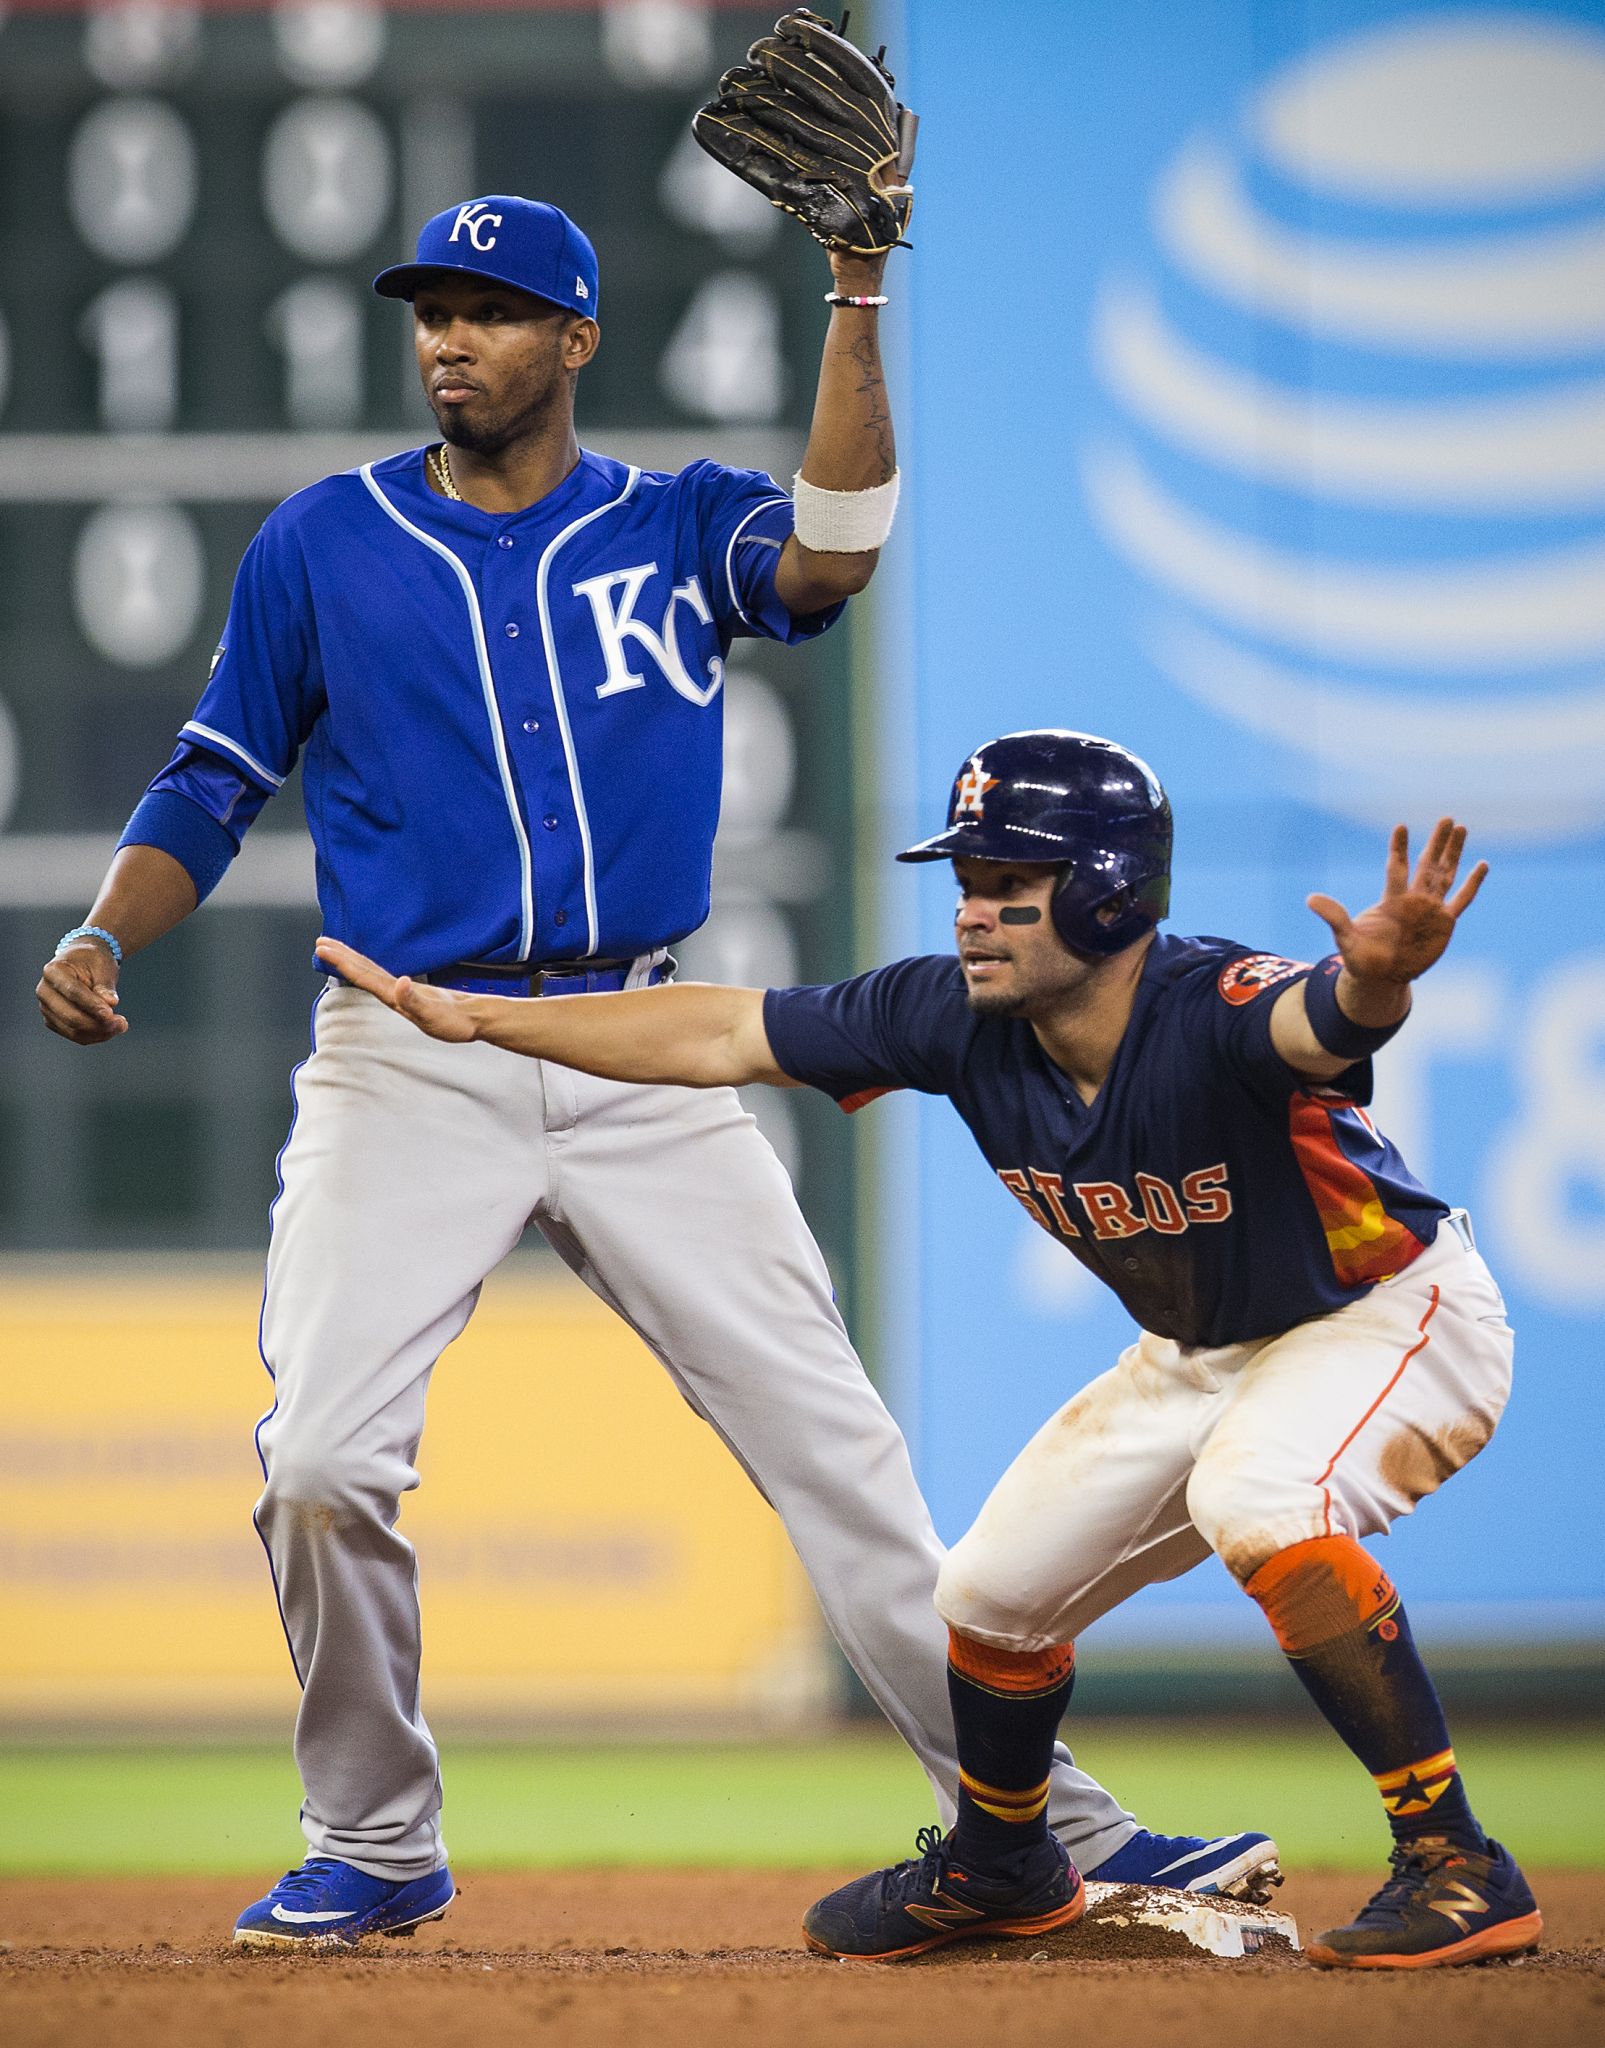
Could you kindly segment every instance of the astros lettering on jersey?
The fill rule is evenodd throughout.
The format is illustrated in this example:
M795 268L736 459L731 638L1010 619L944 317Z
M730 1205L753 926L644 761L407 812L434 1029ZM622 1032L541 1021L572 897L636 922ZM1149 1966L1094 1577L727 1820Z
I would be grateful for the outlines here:
M959 963L951 956L909 959L832 987L769 991L765 1027L783 1070L853 1108L891 1087L949 1095L999 1178L1036 1221L1115 1291L1142 1328L1187 1345L1217 1346L1251 1340L1338 1309L1411 1261L1432 1240L1449 1205L1423 1189L1364 1110L1372 1089L1370 1061L1358 1062L1325 1088L1287 1066L1271 1045L1270 1016L1277 994L1308 967L1222 939L1156 936L1112 1072L1090 1107L1048 1057L1027 1021L971 1012Z

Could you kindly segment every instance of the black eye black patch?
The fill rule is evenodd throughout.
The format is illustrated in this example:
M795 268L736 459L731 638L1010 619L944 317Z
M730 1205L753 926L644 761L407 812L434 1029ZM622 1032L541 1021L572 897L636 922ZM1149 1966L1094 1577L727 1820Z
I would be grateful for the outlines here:
M1041 920L1042 912L1039 906L1006 906L999 911L999 922L1005 924L1024 925L1033 924Z

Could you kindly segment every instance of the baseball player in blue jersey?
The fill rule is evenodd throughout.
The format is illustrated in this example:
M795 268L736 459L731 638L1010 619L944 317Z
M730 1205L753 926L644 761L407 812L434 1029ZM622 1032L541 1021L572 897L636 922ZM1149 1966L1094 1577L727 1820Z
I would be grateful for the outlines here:
M950 1631L949 1684L962 1777L956 1826L922 1833L918 1856L830 1894L806 1916L810 1945L831 1955L889 1959L972 1936L1037 1935L1080 1916L1084 1887L1046 1819L1052 1745L1073 1686L1075 1636L1132 1592L1217 1554L1259 1605L1317 1707L1375 1778L1395 1840L1390 1879L1351 1924L1322 1934L1306 1951L1324 1966L1407 1968L1466 1962L1535 1946L1542 1920L1520 1870L1474 1819L1436 1695L1389 1577L1362 1547L1478 1452L1492 1434L1509 1392L1513 1337L1466 1217L1420 1185L1366 1113L1373 1055L1406 1019L1410 984L1439 958L1487 870L1456 885L1465 829L1441 820L1411 874L1404 827L1393 834L1382 899L1358 916L1314 895L1338 950L1313 968L1222 939L1158 934L1169 896L1171 810L1151 771L1123 748L1074 732L1008 735L977 750L954 783L946 829L900 856L955 864L957 958L915 958L824 989L655 991L610 1004L488 1005L397 982L334 946L326 960L440 1038L479 1039L639 1082L812 1084L851 1108L892 1087L949 1096L1001 1180L1043 1228L1120 1296L1141 1331L1121 1360L1048 1421L1011 1466L941 1570L935 1602Z
M669 946L705 920L721 777L721 685L730 642L746 634L795 643L825 629L869 578L891 522L898 477L875 331L885 250L831 240L832 313L802 474L789 494L764 475L703 463L653 475L580 448L573 425L574 381L599 344L597 258L579 227L551 205L495 194L450 207L423 227L415 261L383 272L375 289L411 303L418 366L441 440L313 485L274 512L244 555L208 686L173 756L135 812L87 922L66 936L38 985L45 1022L79 1045L122 1033L118 967L204 900L299 755L326 930L441 990L497 992L533 1009L554 994L642 989L670 972ZM780 1511L846 1656L931 1774L945 1816L959 1791L932 1592L941 1555L898 1431L859 1366L784 1172L733 1094L616 1085L479 1046L466 1054L432 1044L359 990L331 984L318 998L275 1203L260 1340L276 1398L257 1434L265 1485L256 1515L303 1694L295 1737L310 1858L243 1915L236 1934L250 1944L357 1938L436 1918L451 1900L436 1749L419 1703L420 1631L413 1551L396 1527L401 1496L413 1486L430 1370L471 1314L481 1283L533 1220L576 1272L634 1327ZM1084 1866L1121 1856L1175 1886L1254 1888L1275 1873L1275 1847L1259 1834L1208 1841L1149 1835L1061 1751L1050 1813ZM871 61L801 14L753 51L785 77L842 78ZM736 72L720 148L756 152L780 98L758 63Z

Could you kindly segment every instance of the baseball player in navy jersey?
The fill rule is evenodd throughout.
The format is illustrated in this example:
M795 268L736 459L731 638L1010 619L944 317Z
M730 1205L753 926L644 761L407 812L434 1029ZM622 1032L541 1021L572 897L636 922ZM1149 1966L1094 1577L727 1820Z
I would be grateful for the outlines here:
M705 920L720 789L723 662L739 635L799 642L825 629L869 578L890 525L898 478L875 330L884 253L832 249L832 312L803 470L794 489L708 461L657 475L579 448L573 425L574 382L600 341L598 263L581 229L551 205L495 194L450 207L423 227L415 260L377 278L379 293L410 302L420 372L440 441L314 484L273 512L243 558L209 684L172 757L136 810L86 924L65 936L37 991L48 1026L80 1045L125 1031L118 967L196 909L299 756L326 930L443 991L498 993L534 1009L553 994L643 989L672 971L668 947ZM436 1750L419 1702L420 1631L413 1551L395 1524L413 1485L430 1371L470 1316L482 1282L533 1220L581 1278L633 1326L781 1513L841 1646L952 1810L959 1786L932 1593L941 1554L896 1427L861 1371L785 1173L734 1095L616 1084L481 1048L435 1046L359 990L333 984L318 997L275 1202L260 1340L276 1397L257 1434L265 1482L256 1516L303 1695L295 1734L309 1859L243 1914L236 1934L249 1944L356 1938L437 1918L451 1899ZM1084 1864L1142 1856L1171 1885L1251 1888L1275 1873L1274 1847L1261 1835L1206 1840L1151 1836L1060 1752L1050 1814Z
M809 1944L831 1955L889 1959L971 1936L1036 1936L1079 1917L1084 1886L1046 1818L1053 1741L1072 1692L1077 1634L1131 1593L1217 1554L1259 1605L1313 1701L1375 1779L1395 1839L1389 1880L1351 1924L1320 1935L1307 1952L1325 1966L1406 1968L1465 1962L1533 1947L1542 1921L1519 1868L1473 1817L1439 1703L1390 1578L1363 1547L1486 1444L1508 1398L1513 1337L1466 1216L1420 1185L1368 1115L1372 1055L1406 1020L1412 982L1439 958L1487 870L1456 883L1466 831L1442 819L1411 873L1404 827L1393 833L1382 898L1355 918L1331 897L1311 896L1338 949L1314 968L1226 940L1158 934L1169 899L1171 810L1149 768L1118 745L1077 733L1040 730L983 745L955 780L946 828L900 858L952 861L959 884L956 957L910 959L831 987L762 991L680 987L599 1003L528 1006L454 998L392 978L331 945L326 961L440 1038L478 1039L639 1083L814 1085L850 1108L900 1086L949 1096L1002 1181L1037 1223L1118 1294L1141 1331L1121 1360L1054 1415L1020 1454L941 1569L935 1602L949 1629L949 1687L962 1780L955 1827L922 1832L918 1855L818 1901L805 1920Z

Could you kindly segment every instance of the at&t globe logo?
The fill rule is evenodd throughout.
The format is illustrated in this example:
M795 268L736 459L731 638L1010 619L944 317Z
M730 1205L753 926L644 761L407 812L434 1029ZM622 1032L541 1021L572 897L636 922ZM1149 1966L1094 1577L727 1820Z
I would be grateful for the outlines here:
M1142 627L1148 656L1179 689L1266 744L1291 794L1372 828L1450 808L1476 821L1478 841L1541 845L1596 835L1605 825L1605 33L1572 16L1483 10L1415 15L1321 46L1268 79L1232 117L1191 135L1168 162L1152 191L1152 248L1105 279L1094 322L1093 358L1116 413L1086 453L1088 498L1101 531L1158 597Z

